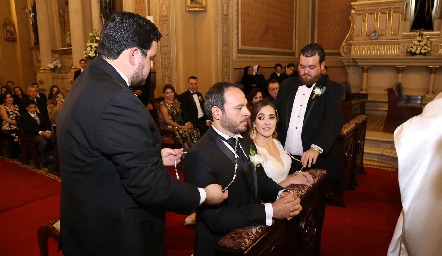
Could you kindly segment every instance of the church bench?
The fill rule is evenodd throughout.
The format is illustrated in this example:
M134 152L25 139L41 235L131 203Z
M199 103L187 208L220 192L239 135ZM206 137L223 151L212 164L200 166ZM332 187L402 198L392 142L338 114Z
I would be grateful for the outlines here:
M359 114L365 115L365 107L366 103L368 100L368 94L366 93L352 93L351 86L349 82L350 81L345 81L344 83L343 81L344 93L344 99L342 105L342 110L344 117L344 122L348 122L354 117L355 113L359 110Z
M242 255L320 255L321 233L324 219L326 186L325 183L326 171L321 169L311 169L309 171L316 183L311 187L304 185L292 185L287 188L293 190L295 194L301 198L301 204L303 208L300 214L289 221L285 219L275 220L273 225L269 227L263 226L256 226L237 229L229 233L220 240L217 249L218 253L223 256Z

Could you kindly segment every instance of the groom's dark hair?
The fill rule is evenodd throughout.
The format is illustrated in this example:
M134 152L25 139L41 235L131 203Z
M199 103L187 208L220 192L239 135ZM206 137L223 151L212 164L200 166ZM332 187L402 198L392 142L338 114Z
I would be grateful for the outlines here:
M205 95L205 99L204 104L205 113L209 119L209 120L213 121L212 108L213 106L217 106L219 108L224 112L225 96L225 91L230 88L237 88L242 90L243 86L242 85L237 83L223 82L218 82L213 85L208 91Z

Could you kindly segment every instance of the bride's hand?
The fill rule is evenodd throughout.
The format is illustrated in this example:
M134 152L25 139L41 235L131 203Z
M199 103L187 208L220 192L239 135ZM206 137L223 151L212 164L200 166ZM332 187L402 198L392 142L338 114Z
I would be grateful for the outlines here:
M288 178L290 179L290 183L293 184L301 184L309 186L312 186L314 183L314 181L311 175L307 172L296 172L294 173L289 175Z

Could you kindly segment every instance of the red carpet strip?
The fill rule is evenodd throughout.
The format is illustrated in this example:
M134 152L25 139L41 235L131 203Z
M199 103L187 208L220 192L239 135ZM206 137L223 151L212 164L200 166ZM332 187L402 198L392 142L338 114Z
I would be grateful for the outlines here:
M356 176L359 186L355 191L346 191L344 198L347 207L343 208L327 205L324 226L322 236L321 255L325 256L346 255L370 256L385 255L401 208L400 197L396 172L369 167L364 167L368 174ZM60 182L28 167L21 166L0 158L0 255L9 255L31 256L40 255L37 240L37 229L46 222L59 218ZM185 217L174 213L167 213L165 247L165 256L188 256L192 254L195 237L195 231L193 226L183 226ZM57 243L49 238L49 249L50 255L63 255L57 252ZM174 177L174 170L169 170ZM181 171L180 177L184 177Z

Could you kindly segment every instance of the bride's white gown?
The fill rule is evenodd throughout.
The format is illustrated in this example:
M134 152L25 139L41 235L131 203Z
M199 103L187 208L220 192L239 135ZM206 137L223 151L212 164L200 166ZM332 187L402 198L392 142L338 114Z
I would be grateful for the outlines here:
M291 165L291 160L290 156L286 153L281 144L278 140L274 139L273 140L279 151L280 155L283 162L283 165L276 159L272 156L269 153L265 148L256 145L257 149L259 155L263 157L263 161L262 165L268 177L272 179L277 183L279 183L287 178Z

